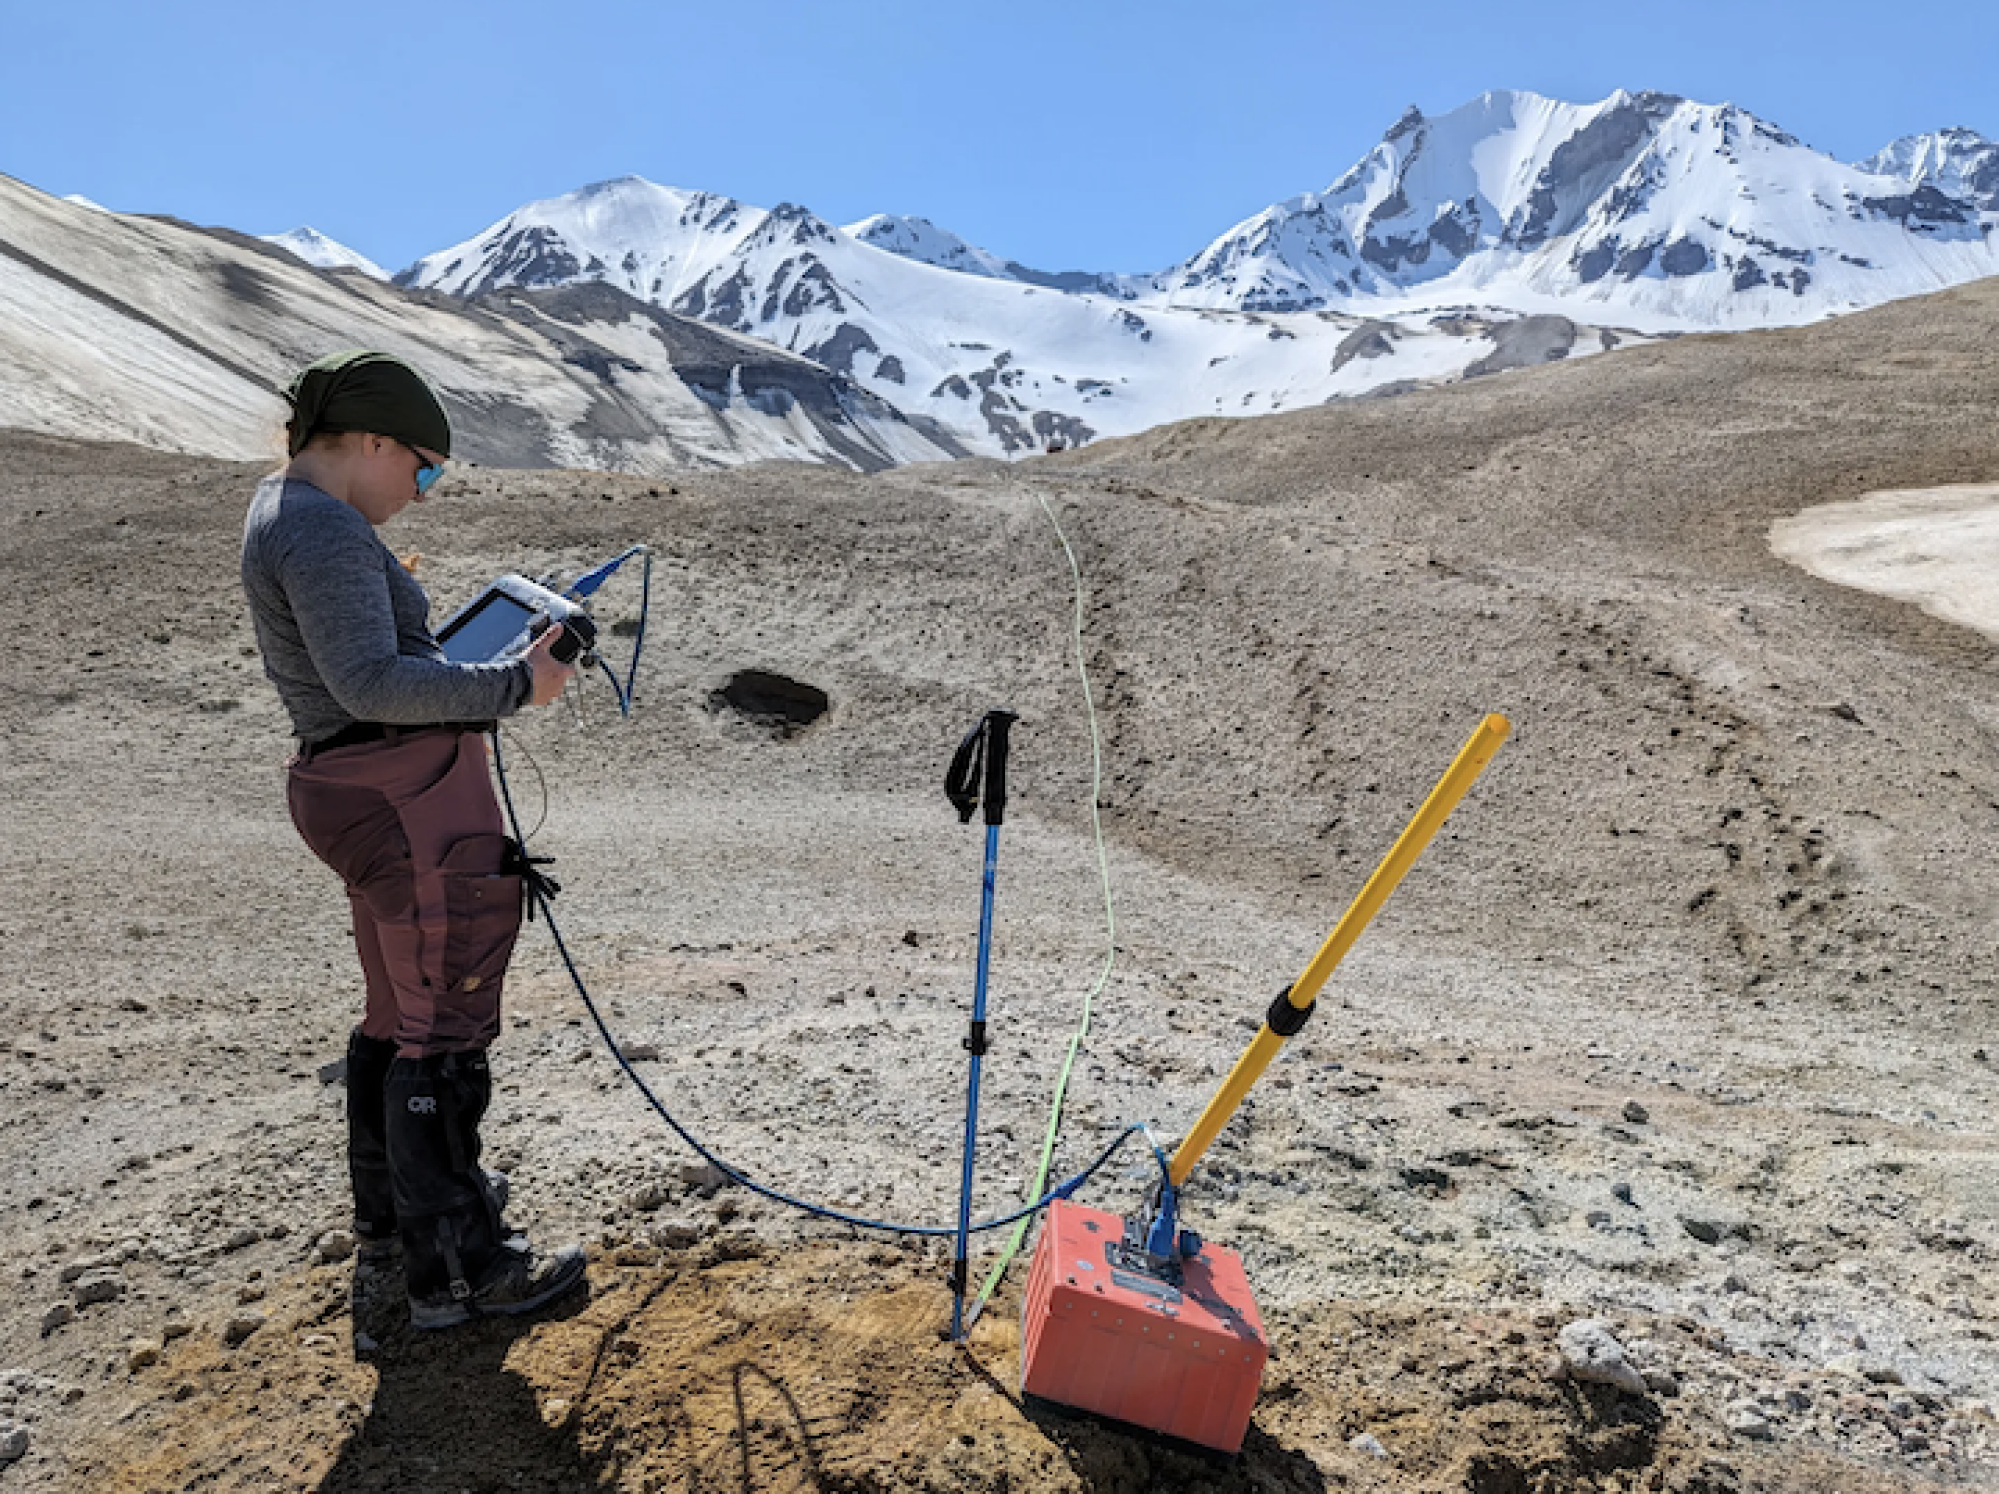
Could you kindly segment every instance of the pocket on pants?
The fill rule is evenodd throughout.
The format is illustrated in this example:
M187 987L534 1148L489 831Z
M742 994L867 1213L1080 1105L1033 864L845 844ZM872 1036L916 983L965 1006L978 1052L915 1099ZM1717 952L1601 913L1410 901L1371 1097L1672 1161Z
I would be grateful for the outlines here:
M477 992L489 984L496 985L503 975L517 937L521 919L523 890L521 876L504 871L510 841L502 834L475 834L456 841L438 862L445 897L446 925L442 968L446 992Z

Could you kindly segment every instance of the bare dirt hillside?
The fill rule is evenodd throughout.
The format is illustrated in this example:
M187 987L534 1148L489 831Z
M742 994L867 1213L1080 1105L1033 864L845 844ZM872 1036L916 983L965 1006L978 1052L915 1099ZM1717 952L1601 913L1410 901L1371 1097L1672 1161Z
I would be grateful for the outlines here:
M1073 1169L1130 1118L1181 1130L1483 712L1505 712L1516 733L1192 1181L1190 1222L1244 1255L1275 1349L1244 1456L1228 1466L1019 1399L1019 1266L963 1351L938 1340L948 1307L940 1248L807 1222L707 1177L637 1101L591 1033L539 925L517 956L490 1140L534 1232L594 1246L593 1292L547 1321L412 1339L389 1290L345 1259L337 1059L356 999L341 896L284 818L284 730L234 588L234 540L255 469L18 435L0 438L0 564L19 619L0 677L0 1107L0 1419L0 1489L156 1489L1917 1490L1999 1486L1994 1028L1999 672L1993 643L1906 606L1831 586L1770 556L1770 523L1815 503L1999 476L1999 283L1800 331L1684 340L1391 401L1258 421L1198 423L1015 468L971 462L864 477L782 465L669 482L468 469L390 532L445 608L500 570L579 566L641 539L660 551L637 715L620 722L602 683L514 728L507 755L538 849L558 856L562 928L649 1083L717 1148L773 1183L898 1220L950 1216L977 920L979 843L938 790L956 736L990 705L1023 713L1001 871L980 1197L991 1213L1023 1186L1061 1049L1105 950L1067 566L1040 500L1061 516L1085 576L1084 645L1102 719L1118 961L1079 1066L1060 1156ZM826 717L783 736L715 701L742 669L777 670L828 692ZM1605 1322L1647 1389L1590 1384L1563 1368L1562 1329ZM1085 1190L1103 1208L1133 1207L1146 1179L1134 1156ZM599 612L626 647L636 588L621 578Z

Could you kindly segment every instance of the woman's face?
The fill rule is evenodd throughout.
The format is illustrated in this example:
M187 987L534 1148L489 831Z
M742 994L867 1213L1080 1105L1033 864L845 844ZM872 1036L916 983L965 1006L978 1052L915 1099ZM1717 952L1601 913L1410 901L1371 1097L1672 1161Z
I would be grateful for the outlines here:
M364 433L351 474L348 500L375 526L385 524L412 503L423 502L425 494L418 489L418 472L426 466L442 466L444 460L440 455L385 436Z

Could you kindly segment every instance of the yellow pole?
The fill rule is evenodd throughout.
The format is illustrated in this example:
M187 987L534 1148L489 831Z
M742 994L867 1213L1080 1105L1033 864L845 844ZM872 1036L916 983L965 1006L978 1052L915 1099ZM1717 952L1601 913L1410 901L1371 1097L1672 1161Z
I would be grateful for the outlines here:
M1494 714L1484 718L1301 975L1279 999L1300 1015L1280 1032L1267 1020L1174 1154L1168 1169L1171 1183L1177 1190L1291 1034L1298 1030L1323 985L1509 735L1511 728L1507 718ZM1285 1017L1278 1003L1273 1003L1272 1014Z

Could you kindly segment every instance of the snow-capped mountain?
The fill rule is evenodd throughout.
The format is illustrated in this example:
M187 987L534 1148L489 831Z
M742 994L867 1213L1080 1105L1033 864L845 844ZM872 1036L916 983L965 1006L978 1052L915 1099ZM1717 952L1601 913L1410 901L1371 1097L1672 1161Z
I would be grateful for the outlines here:
M1956 128L1901 138L1860 165L1861 170L1880 175L1892 176L1918 186L1929 185L1948 197L1959 199L1988 212L1999 212L1999 143L1969 129Z
M646 473L774 458L834 463L865 470L962 454L961 447L816 364L736 334L678 317L603 285L502 293L470 302L405 293L357 274L328 275L255 238L67 203L0 175L0 426L251 460L277 458L285 410L277 390L306 361L343 347L371 346L404 356L432 379L451 414L462 458L494 465L595 467Z
M1793 324L1999 272L1998 212L1983 207L1989 142L1955 131L1858 167L1835 161L1742 110L1647 92L1581 105L1498 91L1434 119L1412 109L1333 187L1267 208L1173 269L1150 275L1036 273L921 218L878 215L840 230L791 203L770 210L626 177L525 206L475 237L412 265L397 281L457 294L600 279L665 308L770 341L843 374L909 413L939 421L976 450L1007 454L1127 432L1192 415L1256 413L1475 373L1595 349L1639 334Z
M308 226L302 226L282 234L260 236L263 240L288 251L310 265L320 268L355 269L375 279L387 281L390 277L388 272L360 253Z
M1038 271L1011 260L1004 260L923 218L878 214L843 228L854 239L915 261L968 274L1015 281L1066 291L1096 291L1119 294L1121 277L1084 271L1052 272Z
M1540 359L1600 350L1614 337L1552 317L1535 337L1497 339L1493 318L1457 311L1446 317L1365 318L1326 311L1289 315L1177 306L1138 311L1115 297L950 270L874 246L789 203L768 211L720 197L624 178L525 206L469 241L418 261L397 282L458 295L599 280L680 314L768 340L854 380L911 416L934 420L976 451L1007 455L1131 432L1190 415L1263 413L1514 364L1527 347Z
M1953 189L1958 177L1927 169L1928 157L1843 165L1733 105L1709 106L1662 94L1617 94L1596 105L1571 105L1525 93L1495 92L1436 119L1410 109L1372 152L1328 189L1273 206L1234 228L1179 267L1132 283L1141 304L1239 309L1409 312L1452 302L1546 311L1670 330L1791 324L1999 272L1991 215ZM1951 157L1976 170L1974 153Z

